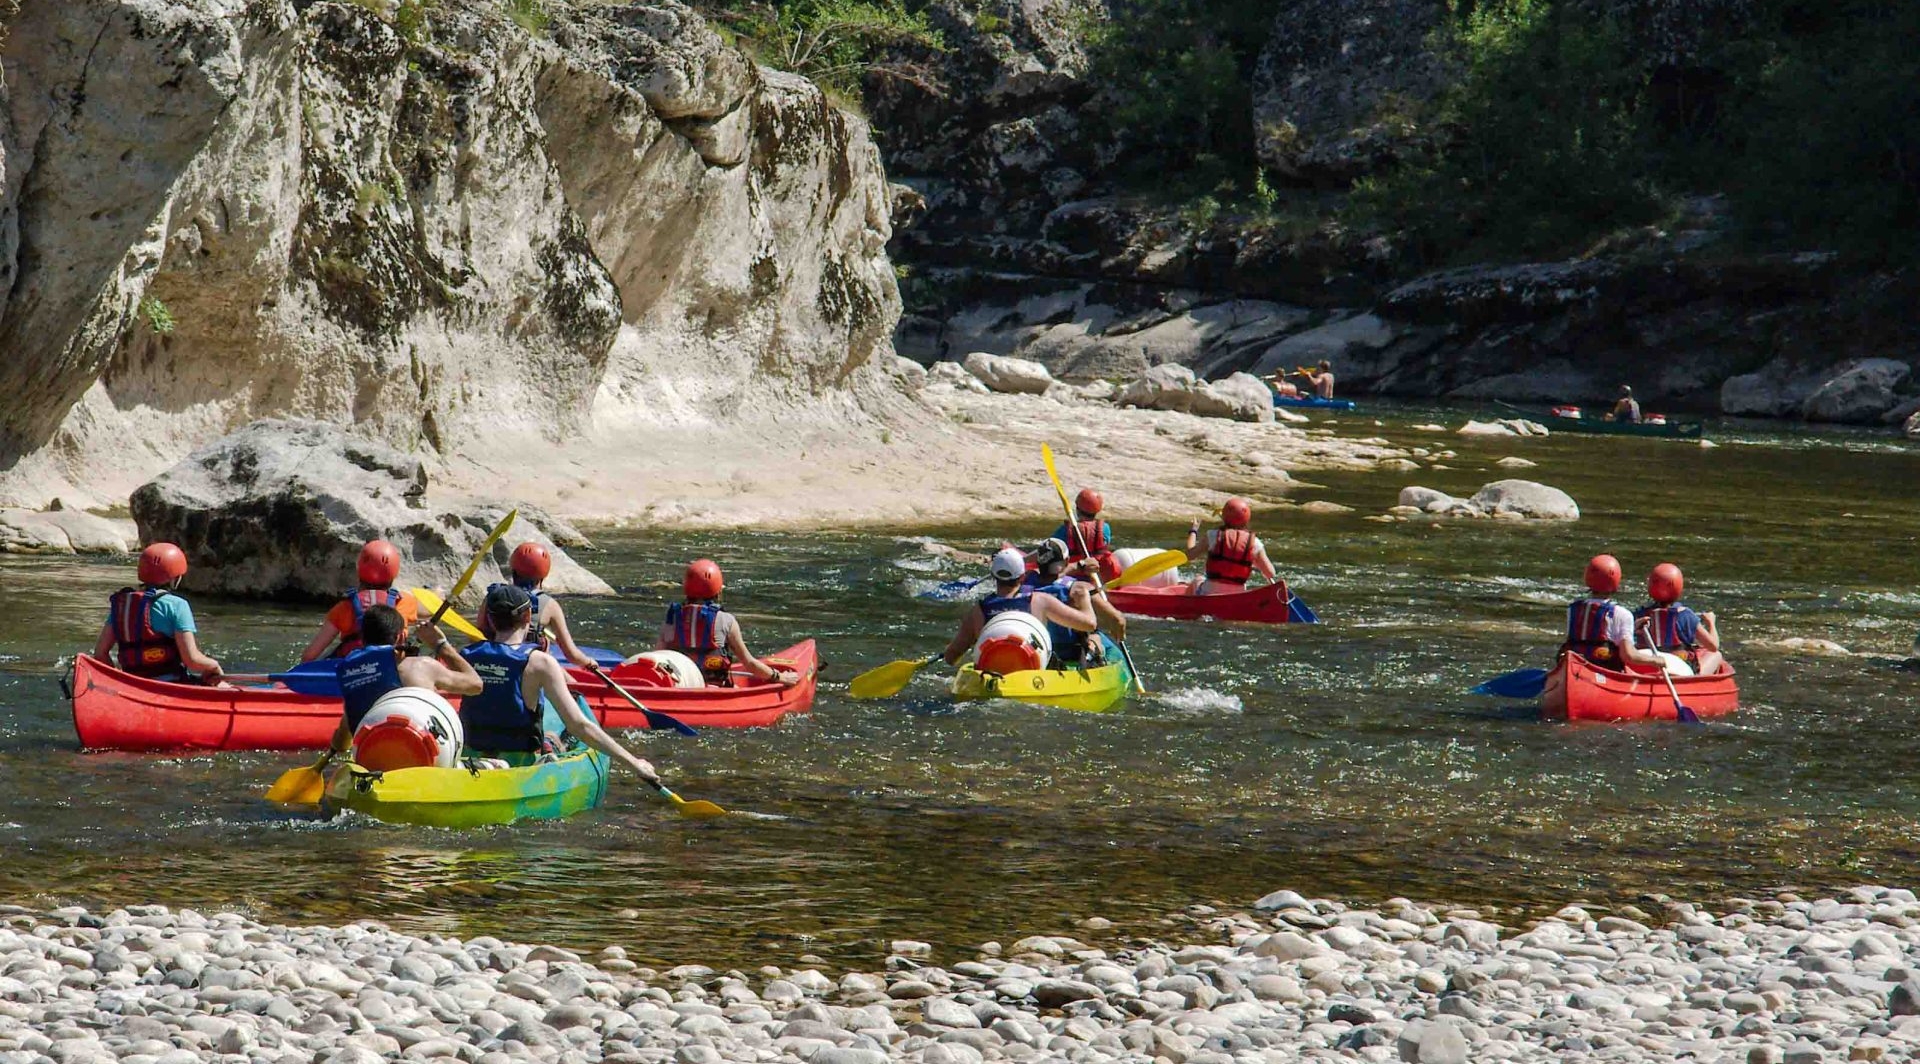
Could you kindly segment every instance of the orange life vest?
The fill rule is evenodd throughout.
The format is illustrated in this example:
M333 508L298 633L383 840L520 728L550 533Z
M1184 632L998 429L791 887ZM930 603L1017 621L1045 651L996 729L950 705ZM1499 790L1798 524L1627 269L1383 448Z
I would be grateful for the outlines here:
M1218 530L1209 549L1205 571L1207 579L1244 585L1253 573L1253 560L1257 541L1250 529L1223 528Z

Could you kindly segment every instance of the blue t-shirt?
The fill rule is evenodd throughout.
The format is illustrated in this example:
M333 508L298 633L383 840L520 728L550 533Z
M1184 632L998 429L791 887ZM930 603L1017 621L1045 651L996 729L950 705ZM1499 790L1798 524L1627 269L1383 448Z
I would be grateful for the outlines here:
M155 601L151 614L150 623L156 634L164 636L175 635L182 632L197 633L195 621L189 604L183 597L170 593L161 596ZM110 609L106 624L112 625L113 619Z

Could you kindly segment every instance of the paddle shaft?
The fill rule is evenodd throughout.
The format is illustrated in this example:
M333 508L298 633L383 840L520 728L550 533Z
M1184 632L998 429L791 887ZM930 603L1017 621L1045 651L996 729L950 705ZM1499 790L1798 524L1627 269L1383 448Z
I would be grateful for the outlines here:
M517 508L511 510L497 523L440 605L433 613L428 623L436 626L455 600L471 582L483 560L511 527L517 516Z
M1660 664L1659 671L1668 688L1676 709L1676 718L1680 723L1697 724L1703 723L1695 711L1684 705L1677 691L1677 687L1667 669L1663 658ZM1646 633L1649 647L1653 646L1652 627L1650 621L1642 621L1642 630Z
M1083 556L1092 559L1089 550L1055 466L1050 445L1043 444L1042 448L1045 467L1062 505L1067 528L1075 540ZM1124 640L1114 640L1127 666L1137 692L1144 695L1146 691L1143 681ZM1097 559L1091 571L1092 580L1098 593L1104 595L1106 590L1100 575Z
M664 713L652 710L645 706L625 688L613 680L598 663L594 662L587 666L588 670L604 682L634 708L646 716L651 727L657 719L665 724L668 728L688 734L694 734L692 729L676 718Z

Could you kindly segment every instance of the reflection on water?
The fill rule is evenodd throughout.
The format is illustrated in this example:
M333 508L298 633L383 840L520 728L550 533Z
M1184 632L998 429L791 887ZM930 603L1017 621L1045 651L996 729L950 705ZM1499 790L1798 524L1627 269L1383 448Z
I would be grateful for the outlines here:
M895 536L607 535L590 563L624 592L618 601L569 601L577 628L595 643L636 647L650 632L687 556L719 557L757 649L816 635L832 665L815 715L768 730L634 738L683 793L787 818L681 822L637 786L615 789L604 809L566 822L458 832L286 817L258 799L273 776L299 759L255 753L182 758L78 754L50 672L59 655L90 644L125 565L0 557L9 608L0 643L0 899L239 907L270 919L325 922L374 917L410 930L625 947L646 963L786 964L805 954L870 966L891 937L929 938L948 950L1109 916L1122 934L1154 929L1159 914L1200 900L1239 905L1274 887L1374 899L1395 895L1500 908L1627 900L1648 890L1705 899L1788 884L1811 888L1910 875L1920 815L1909 781L1919 676L1899 666L1920 614L1920 457L1878 439L1779 438L1745 428L1723 448L1616 439L1448 440L1453 468L1401 474L1315 474L1322 488L1298 493L1357 507L1349 516L1263 511L1260 527L1275 558L1328 624L1313 629L1259 629L1138 621L1131 641L1153 695L1101 716L946 702L933 669L895 702L851 703L844 683L866 667L940 647L959 607L912 600L907 589L974 575ZM1696 603L1718 611L1741 672L1745 712L1705 729L1542 725L1524 708L1465 695L1475 681L1544 658L1586 556L1611 549L1636 576L1665 558L1683 562ZM1368 522L1409 482L1462 494L1503 474L1492 462L1513 453L1541 463L1531 477L1568 489L1586 515L1571 527ZM197 597L205 643L233 670L290 662L316 621L311 607ZM1351 417L1344 429L1432 446L1436 437L1402 429L1433 414L1412 410L1381 428ZM1045 533L1032 527L932 530L972 548ZM1868 657L1788 656L1777 648L1788 637L1831 639ZM1139 527L1114 514L1122 542L1179 544L1184 526Z

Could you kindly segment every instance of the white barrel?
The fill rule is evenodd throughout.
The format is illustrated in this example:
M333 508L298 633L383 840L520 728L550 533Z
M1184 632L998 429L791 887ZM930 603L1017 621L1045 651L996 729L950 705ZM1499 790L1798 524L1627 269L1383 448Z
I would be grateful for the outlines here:
M1671 676L1690 677L1695 675L1694 670L1689 663L1679 656L1665 652L1659 652L1666 673Z
M380 770L429 765L452 767L456 766L465 736L457 711L439 694L430 690L403 686L378 698L354 733L353 758L356 763Z
M701 669L695 661L683 653L671 650L655 650L642 653L628 659L626 663L650 662L663 681L663 685L686 689L701 688L706 685Z
M989 618L976 642L975 647L991 639L1007 636L1017 636L1038 650L1040 659L1044 663L1052 654L1051 637L1044 622L1023 610L1011 610Z
M1122 548L1114 551L1114 558L1123 571L1142 560L1164 552L1159 548ZM1139 582L1138 587L1169 587L1184 583L1177 567Z

